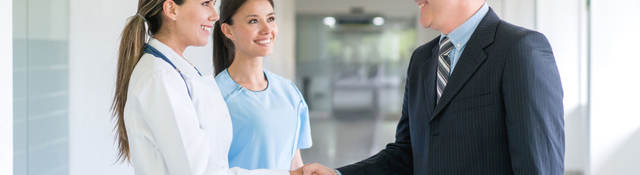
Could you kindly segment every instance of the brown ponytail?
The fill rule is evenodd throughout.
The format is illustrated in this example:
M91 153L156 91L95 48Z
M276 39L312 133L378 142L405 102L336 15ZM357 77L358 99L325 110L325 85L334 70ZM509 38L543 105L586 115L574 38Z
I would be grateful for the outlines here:
M213 56L214 54L213 60L215 72L215 76L221 72L225 69L229 67L233 61L235 54L235 49L233 44L231 40L225 36L221 29L221 21L217 21L214 26L213 43L214 51ZM230 20L226 23L231 23Z
M213 42L213 48L214 46L213 55L214 55L213 59L215 74L216 75L229 67L232 63L235 56L235 47L233 43L230 39L225 36L221 29L221 25L225 23L229 25L233 25L232 17L237 11L247 0L221 0L220 13L220 20L216 22L214 27ZM268 0L272 7L274 7L273 0Z
M162 6L165 0L139 0L137 14L131 17L123 30L118 53L118 62L115 92L112 107L111 106L115 123L114 129L116 132L116 140L118 147L117 161L130 161L129 146L127 133L124 121L124 110L127 99L127 95L130 77L135 67L142 55L145 44L146 32L145 21L149 28L149 34L151 36L157 32L162 24ZM182 4L184 0L174 0L178 5Z

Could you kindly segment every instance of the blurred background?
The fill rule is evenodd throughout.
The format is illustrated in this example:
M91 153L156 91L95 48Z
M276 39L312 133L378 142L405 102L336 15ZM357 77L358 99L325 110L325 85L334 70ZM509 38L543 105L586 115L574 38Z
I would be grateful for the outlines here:
M134 174L131 166L116 163L110 106L114 90L117 50L121 31L127 19L135 13L137 0L1 0L0 5L0 122L0 175L43 175ZM406 70L413 49L439 36L439 32L422 28L418 22L418 9L413 0L275 0L275 5L279 34L274 54L266 58L266 68L294 81L301 90L310 108L313 148L301 151L305 163L319 162L334 168L364 159L384 148L387 143L394 141L395 128L400 115ZM488 0L488 3L501 18L515 24L539 31L547 36L552 45L561 76L564 90L566 144L565 167L567 175L640 175L640 113L637 109L640 97L640 56L634 52L640 39L640 0ZM210 42L206 47L189 48L185 54L204 72L212 73L212 47Z

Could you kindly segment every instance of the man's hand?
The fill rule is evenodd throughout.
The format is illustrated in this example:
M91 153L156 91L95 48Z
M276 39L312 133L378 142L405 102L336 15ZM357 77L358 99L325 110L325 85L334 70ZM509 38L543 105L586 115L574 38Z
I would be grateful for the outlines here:
M303 168L302 167L298 168L299 169L289 171L290 175L303 175Z
M303 171L303 175L337 175L337 174L336 170L329 168L323 165L316 163L312 163L314 164L308 164L304 166L301 168Z

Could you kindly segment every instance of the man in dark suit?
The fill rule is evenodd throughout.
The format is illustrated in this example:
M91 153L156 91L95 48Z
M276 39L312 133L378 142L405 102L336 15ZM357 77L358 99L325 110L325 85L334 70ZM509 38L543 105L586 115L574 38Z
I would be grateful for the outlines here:
M564 142L563 93L559 75L551 47L543 34L510 24L498 18L483 0L416 0L421 12L420 21L423 26L440 31L442 35L416 49L409 64L401 118L396 131L396 141L387 145L381 152L363 161L333 170L318 164L311 164L304 167L305 173L355 175L390 174L447 175L489 174L494 175L524 174L541 175L562 175L564 170Z

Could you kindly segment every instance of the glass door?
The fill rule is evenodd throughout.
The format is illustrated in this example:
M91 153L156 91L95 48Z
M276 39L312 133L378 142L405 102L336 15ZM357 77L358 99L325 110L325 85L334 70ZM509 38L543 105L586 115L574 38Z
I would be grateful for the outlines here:
M68 0L13 0L13 48L14 110L14 175L38 175L42 174L59 175L69 174L68 113L68 45L69 7Z

